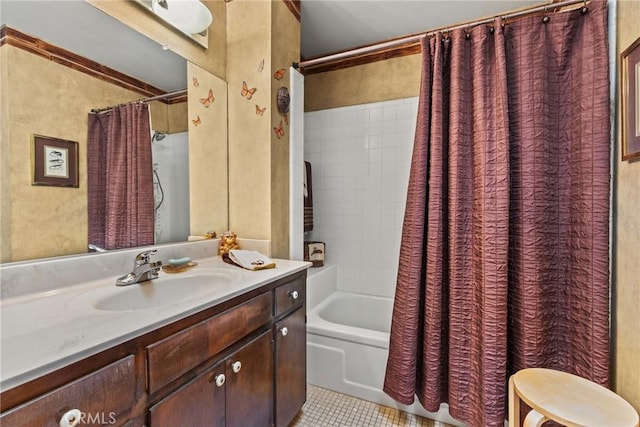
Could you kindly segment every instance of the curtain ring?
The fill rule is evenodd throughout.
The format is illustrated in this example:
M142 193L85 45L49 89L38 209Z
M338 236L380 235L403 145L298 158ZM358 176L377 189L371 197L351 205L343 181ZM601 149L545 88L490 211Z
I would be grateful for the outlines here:
M545 24L549 22L550 20L550 19L547 13L548 13L547 6L548 8L548 4L545 4L544 9L544 15L542 19L542 22Z
M466 40L470 40L471 38L471 33L469 31L470 26L468 25L465 29L465 38Z
M586 14L588 12L587 1L588 0L584 0L583 5L582 9L581 7L581 12L582 14Z

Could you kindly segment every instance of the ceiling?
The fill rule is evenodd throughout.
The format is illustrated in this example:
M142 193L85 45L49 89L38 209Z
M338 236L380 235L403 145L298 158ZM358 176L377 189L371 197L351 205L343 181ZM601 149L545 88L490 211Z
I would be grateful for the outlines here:
M484 17L494 16L508 11L543 3L544 0L367 0L301 0L301 46L302 56L306 59L373 43L380 41L461 23Z
M159 44L120 23L83 0L0 0L0 23L7 25L137 78L166 91L172 91L184 88L187 80L185 60L172 52L163 50ZM301 0L301 53L303 58L309 58L364 45L387 39L447 26L540 3L540 0L319 0Z

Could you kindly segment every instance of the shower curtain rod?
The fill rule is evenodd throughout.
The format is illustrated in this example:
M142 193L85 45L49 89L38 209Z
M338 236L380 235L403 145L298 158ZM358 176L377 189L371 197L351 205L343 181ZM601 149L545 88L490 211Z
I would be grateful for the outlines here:
M388 41L365 46L299 62L300 63L293 63L293 67L297 69L309 68L333 61L352 58L361 55L376 52L410 43L415 43L420 41L422 37L428 37L433 36L438 33L446 33L457 29L473 27L479 25L492 23L499 17L506 19L529 15L534 13L551 11L549 9L556 9L582 3L586 12L586 6L589 0L566 0L555 3L551 2L546 4L525 9L509 13L500 14L484 19L457 24L449 27L445 27Z
M138 102L145 102L162 99L168 98L172 98L177 96L186 95L187 93L187 89L185 88L186 89L179 90L172 92L143 99Z
M148 102L156 100L171 98L187 94L187 88L175 91L138 100L132 102ZM113 109L113 106L109 107L98 109L92 109L91 112L94 113L100 113L108 111ZM119 104L120 106L127 105L128 103L123 104Z

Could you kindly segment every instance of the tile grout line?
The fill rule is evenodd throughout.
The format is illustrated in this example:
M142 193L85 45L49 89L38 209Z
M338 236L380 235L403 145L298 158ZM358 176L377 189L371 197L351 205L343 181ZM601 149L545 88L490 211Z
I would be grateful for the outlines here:
M289 427L420 427L447 427L447 424L421 417L417 415L406 413L394 408L388 407L309 384L307 392L307 400L303 407Z

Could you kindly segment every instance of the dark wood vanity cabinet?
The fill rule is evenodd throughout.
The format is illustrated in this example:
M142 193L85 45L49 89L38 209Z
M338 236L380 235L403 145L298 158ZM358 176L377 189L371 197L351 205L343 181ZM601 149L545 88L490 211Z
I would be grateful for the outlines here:
M151 408L149 412L149 427L202 426L216 427L221 426L236 426L259 427L272 425L271 403L272 399L272 341L270 332L265 332L243 347L198 376L193 380Z
M185 426L280 427L289 425L306 399L306 271L301 271L267 284L215 306L123 343L1 394L0 425L13 427L32 426L59 426L60 418L68 411L76 408L94 419L92 424L86 419L79 425L99 425L165 427ZM104 414L99 420L95 414Z

